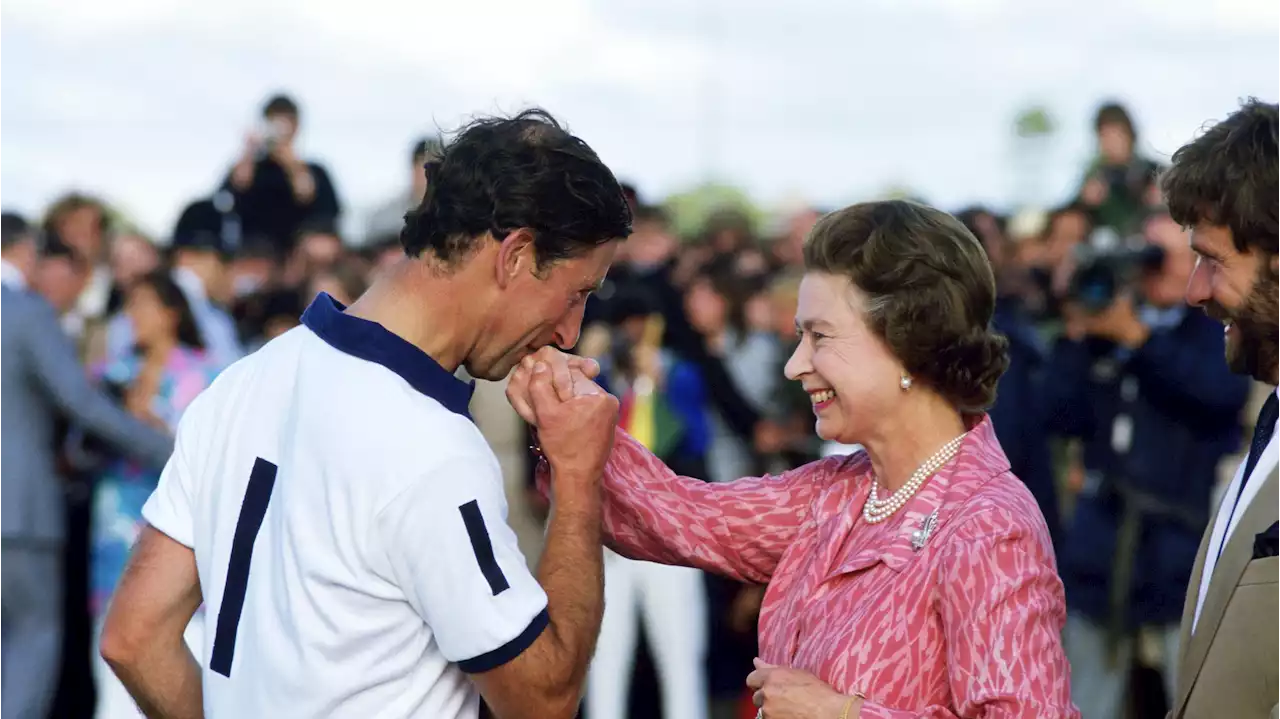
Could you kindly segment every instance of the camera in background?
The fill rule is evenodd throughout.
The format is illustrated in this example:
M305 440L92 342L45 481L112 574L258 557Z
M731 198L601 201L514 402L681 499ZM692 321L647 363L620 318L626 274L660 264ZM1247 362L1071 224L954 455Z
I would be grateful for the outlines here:
M1165 250L1160 246L1149 244L1139 235L1122 239L1112 228L1100 227L1091 234L1088 241L1079 245L1074 251L1076 267L1068 287L1067 299L1081 308L1086 314L1097 315L1110 306L1121 293L1134 285L1142 273L1159 272L1165 262Z

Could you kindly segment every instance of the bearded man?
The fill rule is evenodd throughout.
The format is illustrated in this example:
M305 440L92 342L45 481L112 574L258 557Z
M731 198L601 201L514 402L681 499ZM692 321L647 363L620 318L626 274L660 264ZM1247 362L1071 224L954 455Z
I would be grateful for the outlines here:
M1191 230L1191 245L1198 258L1186 291L1186 300L1224 324L1226 362L1233 372L1250 376L1272 389L1259 415L1247 458L1234 476L1202 540L1189 585L1182 618L1178 686L1171 718L1277 716L1277 487L1277 358L1278 324L1277 159L1278 105L1249 100L1237 111L1176 152L1162 184L1172 218Z

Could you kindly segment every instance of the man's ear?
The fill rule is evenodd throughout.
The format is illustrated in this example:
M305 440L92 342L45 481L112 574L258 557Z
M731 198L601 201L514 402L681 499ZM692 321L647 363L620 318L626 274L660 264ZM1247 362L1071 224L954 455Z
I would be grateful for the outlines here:
M500 288L504 289L523 273L532 272L536 269L536 254L533 231L528 228L520 228L507 234L500 244L495 267L497 282Z
M1272 254L1270 257L1270 266L1272 276L1280 274L1280 255Z

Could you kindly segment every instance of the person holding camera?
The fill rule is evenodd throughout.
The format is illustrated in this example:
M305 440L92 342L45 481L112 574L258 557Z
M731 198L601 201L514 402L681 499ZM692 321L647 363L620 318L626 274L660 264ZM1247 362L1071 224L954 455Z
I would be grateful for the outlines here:
M1091 219L1096 226L1110 227L1121 233L1134 232L1142 222L1144 209L1159 202L1159 191L1156 185L1156 178L1160 169L1158 164L1136 153L1138 134L1135 124L1125 107L1117 103L1108 103L1101 106L1095 116L1094 126L1097 139L1097 156L1091 164L1078 194L1078 202L1090 211Z
M1249 384L1222 365L1223 334L1217 322L1183 304L1183 293L1195 264L1184 230L1163 210L1143 222L1144 248L1099 250L1077 267L1064 308L1065 333L1052 352L1045 388L1050 432L1082 440L1085 478L1061 544L1060 569L1066 589L1068 616L1064 641L1072 669L1072 693L1086 718L1122 717L1129 666L1137 648L1159 648L1144 660L1162 664L1166 691L1173 693L1181 599L1208 516L1219 461L1236 449L1240 440L1239 418Z
M300 112L296 103L286 95L276 95L267 102L262 112L263 124L247 135L242 154L221 187L233 194L235 211L241 221L241 234L245 237L265 236L270 238L282 258L288 256L295 237L303 222L315 218L333 220L340 214L340 204L328 172L322 165L298 157L294 144L299 127Z

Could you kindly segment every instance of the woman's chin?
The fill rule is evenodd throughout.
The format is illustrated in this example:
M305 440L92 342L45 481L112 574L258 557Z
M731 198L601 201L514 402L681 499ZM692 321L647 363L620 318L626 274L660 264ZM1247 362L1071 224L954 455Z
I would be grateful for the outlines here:
M830 418L819 416L815 426L815 432L820 439L826 442L852 446L861 444L857 438L851 436L852 432L848 431L847 424L836 418Z
M819 416L815 425L815 430L818 437L824 441L833 442L839 442L840 438L839 423Z

